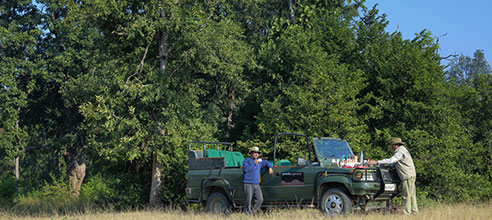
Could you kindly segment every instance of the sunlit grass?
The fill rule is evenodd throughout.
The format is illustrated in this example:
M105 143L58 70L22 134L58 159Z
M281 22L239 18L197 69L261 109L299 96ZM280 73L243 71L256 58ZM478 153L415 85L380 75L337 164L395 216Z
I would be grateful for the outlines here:
M274 220L321 219L331 219L331 218L323 214L317 209L278 209L260 214L250 217L240 212L235 212L227 216L221 215L214 215L208 214L202 211L186 211L171 209L149 209L145 210L95 212L77 213L70 215L61 215L53 214L47 215L23 216L19 215L15 216L4 213L0 213L0 219L92 219L102 219L106 220L113 219L167 219L190 220L198 219L202 220L218 220L225 219L229 220L242 219L270 219ZM436 205L429 208L422 208L418 214L409 216L403 215L399 210L395 213L386 213L373 211L365 213L359 212L346 216L337 217L333 219L355 220L366 219L391 220L398 219L398 220L413 219L424 219L429 220L446 219L492 219L492 202L487 203L447 205Z

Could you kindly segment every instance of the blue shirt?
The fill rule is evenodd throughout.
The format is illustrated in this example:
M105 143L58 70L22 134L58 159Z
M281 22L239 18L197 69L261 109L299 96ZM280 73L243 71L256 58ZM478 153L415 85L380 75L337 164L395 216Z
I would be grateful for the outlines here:
M268 161L264 160L263 160L257 164L254 163L254 158L253 160L250 156L243 161L243 183L258 184L259 184L261 168L265 167L272 168L272 166Z

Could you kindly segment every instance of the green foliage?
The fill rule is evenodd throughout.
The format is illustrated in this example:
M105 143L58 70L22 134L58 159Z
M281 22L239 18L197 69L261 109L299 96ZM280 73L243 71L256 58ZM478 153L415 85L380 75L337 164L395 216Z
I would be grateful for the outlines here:
M119 210L130 208L143 208L148 195L145 192L149 190L139 181L135 179L139 177L138 175L128 174L121 174L116 177L112 176L103 178L101 174L97 174L96 176L90 177L88 182L83 185L79 201L86 206L101 210L110 207Z
M24 195L20 195L16 197L14 201L16 205L16 210L24 210L30 214L38 213L43 214L47 214L60 213L64 214L79 210L80 205L75 197L73 197L69 189L67 184L62 181L58 180L51 183L47 183L39 189L34 190Z
M40 22L40 17L37 15L38 11L30 1L2 1L0 4L0 142L3 153L1 160L11 159L15 156L22 156L21 148L26 147L29 141L28 129L24 124L23 113L30 111L28 107L28 94L35 89L35 82L31 79L39 72L36 57L35 49L38 43L37 38L42 34L36 27Z
M492 70L490 66L485 59L483 50L476 50L473 59L467 56L461 55L450 62L448 69L446 71L446 75L447 79L454 82L458 84L466 84L470 85L475 83L479 76L483 75L492 74Z
M15 196L16 190L16 185L15 180L11 174L7 173L3 173L0 177L0 205L3 206L7 206L11 205Z
M261 74L256 83L258 89L254 95L255 101L251 104L257 104L259 109L255 118L257 132L252 135L248 133L244 136L252 141L245 140L244 145L265 145L265 153L271 153L273 147L272 138L276 133L285 132L297 132L304 133L310 136L323 136L342 137L348 139L353 145L354 150L359 151L366 146L368 138L365 131L366 127L361 119L357 115L362 101L357 96L365 86L363 74L360 70L354 69L354 65L341 63L342 57L354 47L352 42L355 37L347 25L348 23L335 9L328 7L316 7L307 3L301 6L306 9L300 12L300 20L303 24L286 26L280 19L273 26L274 32L270 39L263 44L259 53L259 59L262 67ZM286 144L290 149L284 149L279 145L280 155L292 159L307 153L304 145L293 147ZM263 143L253 139L260 139Z
M85 202L92 205L94 207L105 207L109 205L109 204L113 204L113 201L118 198L116 197L117 193L113 187L121 182L119 181L113 181L105 179L99 174L92 177L83 185L81 190L80 199Z
M186 198L184 193L186 185L186 180L187 168L188 162L187 157L182 154L177 155L172 153L167 155L175 159L170 160L166 160L170 162L165 163L164 169L165 173L161 179L166 183L160 193L160 196L164 204L168 205L179 206L184 207Z

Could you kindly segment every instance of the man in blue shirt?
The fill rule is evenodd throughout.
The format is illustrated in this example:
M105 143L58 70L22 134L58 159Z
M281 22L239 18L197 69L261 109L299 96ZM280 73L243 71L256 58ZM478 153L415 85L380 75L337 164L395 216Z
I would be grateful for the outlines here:
M263 201L263 197L259 183L260 183L260 176L261 168L265 167L269 167L269 174L272 175L273 173L272 165L268 162L258 157L261 152L260 152L258 147L252 147L250 150L250 157L246 158L243 162L243 181L244 203L245 211L247 215L251 215L257 211L260 207ZM251 207L251 202L254 197L254 205L255 206Z

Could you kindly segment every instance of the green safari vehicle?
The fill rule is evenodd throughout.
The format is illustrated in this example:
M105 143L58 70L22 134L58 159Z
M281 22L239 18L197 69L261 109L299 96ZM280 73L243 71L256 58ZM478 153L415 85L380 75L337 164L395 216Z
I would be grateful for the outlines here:
M260 184L263 193L264 201L261 207L307 207L318 208L323 212L331 216L350 213L355 209L366 210L376 208L386 208L391 206L391 199L400 193L400 180L393 168L383 167L370 167L357 165L339 167L338 163L332 162L354 155L348 143L343 139L318 137L312 138L312 149L308 137L302 134L292 133L282 133L275 136L273 156L273 175L269 175L266 170L262 170ZM206 142L198 141L189 143L189 168L187 176L187 186L185 190L188 203L201 203L208 212L219 213L226 213L243 207L242 172L242 163L245 157L239 152L234 152L231 143L223 142ZM295 164L285 159L276 158L278 137L283 135L291 135L305 138L308 151L308 158L298 158ZM193 151L192 147L197 144L202 144L202 149ZM313 151L315 158L310 158Z

